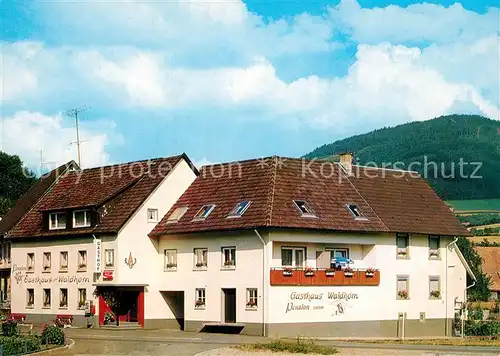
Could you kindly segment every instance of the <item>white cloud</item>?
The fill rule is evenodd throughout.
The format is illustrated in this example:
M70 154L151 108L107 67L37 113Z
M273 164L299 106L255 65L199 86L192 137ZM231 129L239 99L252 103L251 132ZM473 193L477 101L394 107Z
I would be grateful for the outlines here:
M40 151L43 150L43 158L45 162L44 170L53 168L71 160L77 161L77 154L76 145L70 143L76 140L75 129L64 123L62 115L49 116L36 112L20 111L11 116L3 117L2 150L9 153L19 155L29 167L40 168ZM99 133L86 129L87 125L82 124L80 134L81 141L86 141L81 144L82 160L82 167L87 168L109 163L109 155L106 151L106 146L108 142L108 136L103 133Z
M435 43L464 42L471 42L498 33L499 8L490 8L484 15L464 9L461 4L456 3L448 7L427 3L415 4L404 7L392 5L382 8L362 8L356 0L341 0L338 5L329 9L331 19L335 26L358 42L368 44L376 44L382 42L398 43L427 41Z
M30 70L29 66L36 50L29 42L22 42L13 45L1 44L0 86L0 101L5 102L10 102L15 100L24 95L24 96L31 92L35 91L38 86L38 80L36 75ZM6 46L10 50L4 50Z

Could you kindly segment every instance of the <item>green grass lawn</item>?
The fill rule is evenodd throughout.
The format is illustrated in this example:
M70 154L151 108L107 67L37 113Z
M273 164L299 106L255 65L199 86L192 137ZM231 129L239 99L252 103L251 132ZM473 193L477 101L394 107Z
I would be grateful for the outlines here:
M484 200L457 200L447 201L447 203L451 205L455 210L460 211L484 211L495 210L500 212L500 199L486 199Z
M339 351L329 346L321 345L316 344L314 341L307 341L298 339L294 342L290 341L283 341L278 339L267 343L250 344L237 346L235 348L246 351L261 351L266 350L274 352L283 352L305 354L334 355Z

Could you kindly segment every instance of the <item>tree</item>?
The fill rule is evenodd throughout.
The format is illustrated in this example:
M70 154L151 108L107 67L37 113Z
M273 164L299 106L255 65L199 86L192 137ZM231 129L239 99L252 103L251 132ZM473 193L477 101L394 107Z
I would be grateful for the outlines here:
M4 215L9 209L13 207L18 199L27 192L30 187L35 183L36 179L35 174L24 166L22 160L16 155L11 155L0 151L0 215Z
M491 280L482 270L482 260L480 256L474 248L474 244L468 239L464 237L460 237L457 242L457 244L464 257L477 279L475 286L471 288L468 295L470 301L488 301L490 297L491 293L489 288Z

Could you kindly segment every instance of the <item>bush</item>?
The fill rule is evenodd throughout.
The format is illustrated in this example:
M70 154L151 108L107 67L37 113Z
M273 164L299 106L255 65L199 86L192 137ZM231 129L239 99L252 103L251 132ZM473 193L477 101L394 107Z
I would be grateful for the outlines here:
M64 332L59 327L53 326L47 326L42 332L41 338L42 340L42 344L63 345L64 345Z
M19 329L16 321L12 320L9 320L2 323L2 335L7 337L18 336L19 334Z
M468 336L493 336L500 335L500 322L494 321L487 321L481 322L467 321L465 325L465 334Z
M0 336L0 344L2 347L4 356L15 355L21 355L27 353L32 353L37 352L41 350L41 346L39 338L32 336L16 336L10 337Z
M472 320L475 320L482 321L484 316L484 313L481 307L479 306L477 306L477 307L469 311L469 315Z

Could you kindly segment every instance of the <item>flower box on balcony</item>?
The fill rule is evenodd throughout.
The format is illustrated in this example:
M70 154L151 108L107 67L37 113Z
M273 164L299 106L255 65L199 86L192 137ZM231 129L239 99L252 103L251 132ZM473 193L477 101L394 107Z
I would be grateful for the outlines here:
M354 276L354 272L353 269L348 267L344 269L344 273L345 277L352 277Z
M289 268L285 268L284 270L283 268L283 276L292 276L293 274L293 269Z
M370 277L371 278L375 276L376 270L372 268L369 268L365 271L366 277Z
M335 275L335 270L331 269L333 270L328 270L328 268L325 272L325 275L328 277L334 277Z
M313 269L311 268L306 268L304 271L305 276L307 277L311 277L315 276L315 273Z

